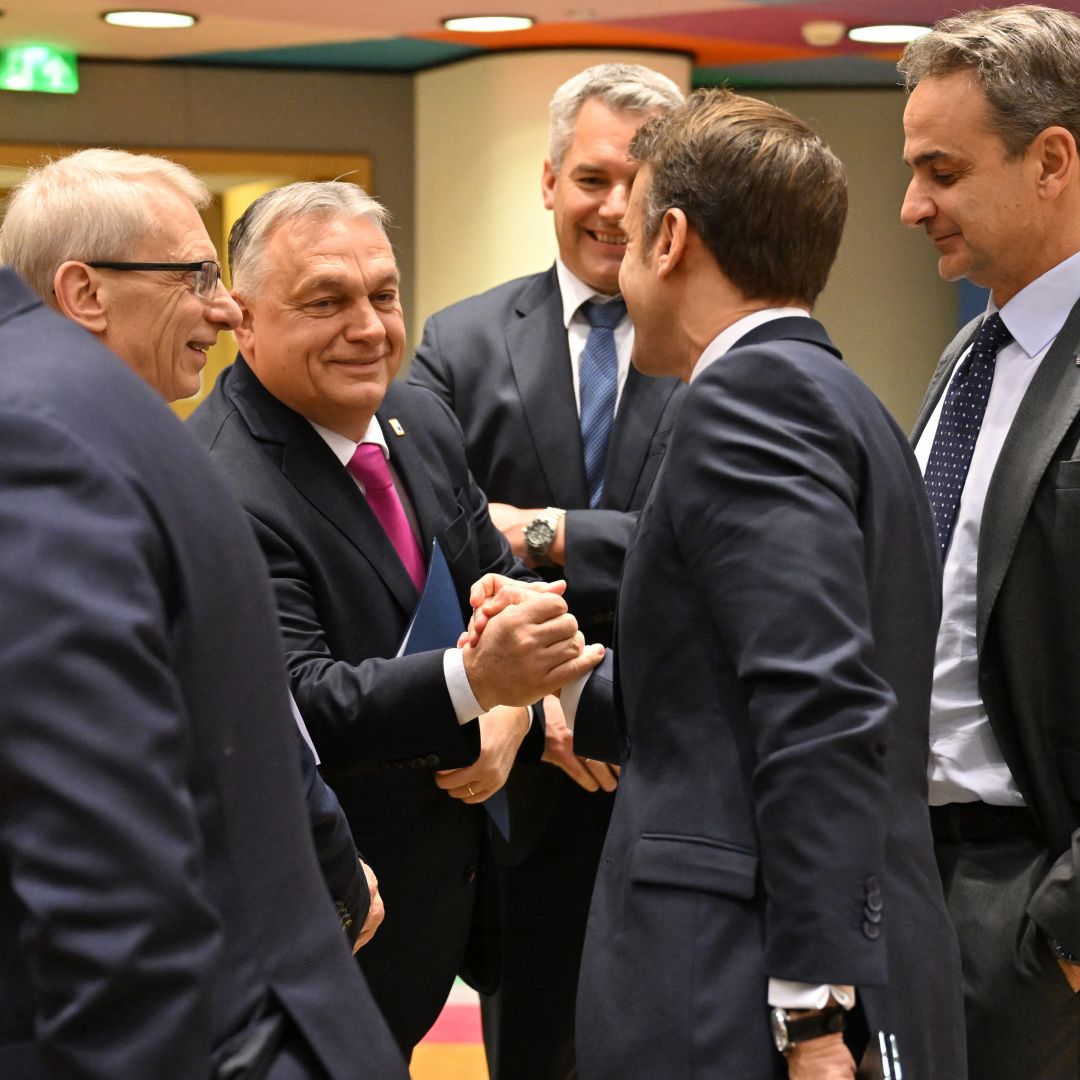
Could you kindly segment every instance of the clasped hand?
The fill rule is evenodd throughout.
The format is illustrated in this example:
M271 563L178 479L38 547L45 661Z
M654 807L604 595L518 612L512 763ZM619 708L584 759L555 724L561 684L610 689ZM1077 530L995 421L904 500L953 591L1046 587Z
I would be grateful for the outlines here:
M465 671L477 701L486 711L498 705L525 706L554 692L567 683L588 673L603 657L603 646L587 645L564 601L565 582L521 582L491 573L473 585L470 595L473 616L458 645L462 648Z

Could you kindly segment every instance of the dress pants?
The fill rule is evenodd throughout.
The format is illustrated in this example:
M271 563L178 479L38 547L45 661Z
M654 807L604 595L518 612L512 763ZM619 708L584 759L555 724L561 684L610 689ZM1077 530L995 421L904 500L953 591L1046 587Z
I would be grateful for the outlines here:
M1046 939L1026 913L1027 902L1049 868L1050 856L1034 827L1007 835L977 839L947 834L935 818L935 850L946 899L959 938L962 960L970 1080L1075 1080L1080 1077L1080 996L1072 991ZM1005 815L1017 815L1023 812L1009 809Z
M499 867L502 950L501 980L497 993L480 997L485 1046L491 1080L575 1080L577 1074L574 1041L576 990L590 899L614 797L603 792L587 793L560 771L557 807L537 845L519 865Z

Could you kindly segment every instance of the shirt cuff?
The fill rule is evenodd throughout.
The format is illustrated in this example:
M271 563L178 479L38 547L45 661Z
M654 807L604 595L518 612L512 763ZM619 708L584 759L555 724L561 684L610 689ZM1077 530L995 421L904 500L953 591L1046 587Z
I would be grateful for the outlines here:
M559 697L567 728L573 733L576 720L576 712L586 683L591 673L589 672L569 682L561 689Z
M455 648L445 650L443 657L443 671L447 689L460 726L475 719L485 711L475 698L465 670L462 650Z
M770 1006L792 1009L820 1009L825 1007L830 995L846 1010L853 1008L855 1003L855 990L853 986L843 985L815 985L794 981L770 978L768 988L768 1002Z

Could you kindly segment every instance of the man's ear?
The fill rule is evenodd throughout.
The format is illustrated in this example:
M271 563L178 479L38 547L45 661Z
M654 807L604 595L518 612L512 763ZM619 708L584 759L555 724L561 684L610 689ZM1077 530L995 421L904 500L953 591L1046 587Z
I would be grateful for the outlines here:
M678 208L668 208L663 216L655 243L655 251L658 275L662 278L669 276L681 263L686 252L688 222L684 211Z
M254 359L255 345L252 310L238 292L234 291L230 294L238 306L242 316L242 322L232 331L240 351L249 363Z
M66 261L58 268L54 276L53 286L58 310L67 317L96 335L103 336L108 324L106 299L102 294L103 279L91 268L78 261Z
M542 172L541 185L543 202L546 209L551 210L554 208L554 198L557 175L549 158L544 160Z
M1028 151L1036 153L1040 169L1038 179L1040 193L1049 198L1055 198L1068 184L1073 177L1077 166L1077 147L1073 136L1066 128L1054 126L1045 129L1037 135Z

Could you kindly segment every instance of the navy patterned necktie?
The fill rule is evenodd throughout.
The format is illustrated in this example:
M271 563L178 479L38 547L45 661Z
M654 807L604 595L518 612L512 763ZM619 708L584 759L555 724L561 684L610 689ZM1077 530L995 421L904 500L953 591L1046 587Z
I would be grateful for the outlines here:
M981 325L965 358L957 368L949 385L926 467L924 479L934 515L942 559L946 556L968 471L990 393L998 351L1012 338L998 313L994 311Z
M581 437L590 508L597 508L602 495L606 460L616 400L618 365L614 329L626 313L626 303L621 298L608 302L588 300L580 308L591 327L580 361L579 376Z

